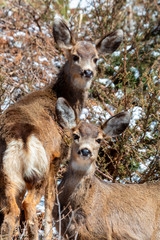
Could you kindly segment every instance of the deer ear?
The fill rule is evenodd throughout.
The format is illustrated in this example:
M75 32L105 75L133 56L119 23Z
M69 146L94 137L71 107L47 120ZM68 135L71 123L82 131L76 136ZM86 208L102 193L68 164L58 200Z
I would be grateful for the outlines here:
M57 43L60 48L67 49L71 49L75 42L73 38L73 36L68 26L67 27L67 23L64 20L59 17L55 17L53 25L53 34L55 42Z
M120 45L123 39L123 31L120 29L119 29L115 31L110 33L102 38L102 39L97 40L96 43L96 47L100 55L101 54L110 54L114 52Z
M130 113L128 112L123 112L119 113L114 116L113 116L110 118L103 124L102 129L105 135L112 137L116 136L120 134L126 129L129 124L130 120Z
M76 126L76 122L75 118L76 119L74 111L67 101L67 100L63 99L65 98L60 97L60 99L59 97L56 103L56 113L58 122L63 128L67 128L71 129Z

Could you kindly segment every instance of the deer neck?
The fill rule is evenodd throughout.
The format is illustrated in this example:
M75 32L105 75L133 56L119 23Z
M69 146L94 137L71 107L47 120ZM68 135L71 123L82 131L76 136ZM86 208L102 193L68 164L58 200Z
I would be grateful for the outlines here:
M64 175L62 180L58 188L59 193L59 197L60 203L62 207L67 206L68 204L76 208L77 204L83 204L83 201L84 203L87 196L87 193L90 188L93 184L95 177L94 175L96 166L95 165L93 162L92 167L88 168L86 171L82 171L74 169L73 168L71 162L73 161L70 161L69 165L65 174Z
M90 165L90 166L86 171L79 169L73 168L72 161L71 161L68 167L68 169L65 175L64 180L64 187L66 191L66 192L71 193L68 195L71 195L74 191L75 189L80 187L80 185L87 184L91 181L90 180L94 177L95 170L95 166L94 164Z
M53 87L53 91L55 91L57 95L57 97L64 97L69 103L75 111L79 114L84 106L84 103L88 95L88 93L87 88L77 88L75 83L73 86L73 82L76 82L77 79L73 79L72 72L71 74L70 68L71 70L70 63L68 62L66 62L60 71L57 77L57 80ZM79 80L80 82L80 79Z

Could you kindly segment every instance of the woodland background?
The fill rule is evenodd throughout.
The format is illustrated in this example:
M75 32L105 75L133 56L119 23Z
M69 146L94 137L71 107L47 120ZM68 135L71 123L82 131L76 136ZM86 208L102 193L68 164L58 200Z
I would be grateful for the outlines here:
M159 95L160 83L160 1L152 0L91 0L87 2L85 8L78 7L74 9L70 9L70 0L61 0L57 1L51 0L13 0L6 1L0 0L0 115L10 105L26 94L42 87L49 82L53 80L65 60L64 52L56 48L52 35L53 18L57 14L64 17L68 21L70 26L78 38L89 40L93 42L105 34L120 28L124 30L124 38L123 42L116 52L109 56L103 56L98 62L98 73L92 85L89 95L89 99L87 107L83 110L82 118L87 118L89 121L97 123L102 122L111 115L124 110L129 110L132 115L130 126L123 135L114 139L105 139L100 150L97 165L97 176L101 178L114 182L131 183L142 183L147 181L158 180L160 176L160 165L159 152L160 148L159 137L159 128L160 113L159 109L160 95ZM65 169L66 164L62 164L59 173L59 178Z

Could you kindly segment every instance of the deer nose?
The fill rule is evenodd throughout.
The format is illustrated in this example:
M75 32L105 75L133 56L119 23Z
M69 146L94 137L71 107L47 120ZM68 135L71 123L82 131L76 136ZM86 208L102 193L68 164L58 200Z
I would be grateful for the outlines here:
M91 151L89 149L85 148L80 150L79 149L78 154L79 154L83 156L87 156L91 155Z
M90 78L93 77L93 72L90 70L84 70L84 75L86 78Z

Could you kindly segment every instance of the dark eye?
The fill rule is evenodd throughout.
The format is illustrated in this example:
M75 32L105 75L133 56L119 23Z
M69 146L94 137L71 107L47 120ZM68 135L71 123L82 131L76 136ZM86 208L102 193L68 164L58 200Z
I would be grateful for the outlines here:
M74 140L78 140L80 138L77 134L73 134L73 138Z
M73 55L73 60L74 62L78 62L79 60L79 56L75 55Z
M95 64L97 63L98 59L99 58L94 58L93 60Z
M102 139L97 139L96 142L100 144Z

